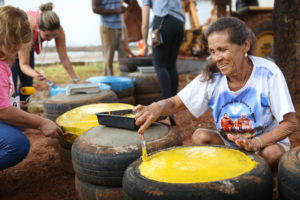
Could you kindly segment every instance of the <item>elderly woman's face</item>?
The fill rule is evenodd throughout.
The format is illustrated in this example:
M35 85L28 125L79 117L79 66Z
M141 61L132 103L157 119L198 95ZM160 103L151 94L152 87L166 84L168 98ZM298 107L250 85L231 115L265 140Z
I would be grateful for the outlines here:
M238 45L230 42L228 33L227 31L223 31L221 32L217 32L213 33L208 36L208 43L209 49L212 59L212 60L216 65L222 74L228 76L232 75L240 71L243 59L245 59L245 52L247 52L245 48L245 45Z

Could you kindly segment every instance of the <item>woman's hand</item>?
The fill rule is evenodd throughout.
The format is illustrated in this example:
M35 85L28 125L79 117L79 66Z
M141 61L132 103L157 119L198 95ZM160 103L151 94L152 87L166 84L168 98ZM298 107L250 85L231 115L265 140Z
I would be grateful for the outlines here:
M252 151L256 152L260 150L260 144L258 140L254 138L252 139L248 139L244 137L239 135L235 136L231 134L229 134L228 133L227 138L232 141L238 146L242 149L245 149L247 151Z
M163 109L162 106L155 102L148 106L144 106L140 105L136 106L133 110L136 114L136 118L135 116L136 121L136 125L140 127L138 131L141 134L154 122L160 117Z
M36 73L35 79L36 78L40 81L42 81L47 80L45 76L41 73L37 71L35 71Z
M50 120L43 118L40 123L38 128L37 129L41 131L46 137L56 138L63 135L63 131L53 122Z

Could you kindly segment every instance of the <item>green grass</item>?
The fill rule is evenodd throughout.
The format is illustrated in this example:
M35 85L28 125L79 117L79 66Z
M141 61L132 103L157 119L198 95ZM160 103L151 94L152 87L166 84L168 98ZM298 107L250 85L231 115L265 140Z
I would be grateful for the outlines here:
M72 79L71 78L67 72L61 64L55 64L53 65L43 66L44 73L47 78L56 84L59 84L72 83ZM95 63L89 63L81 65L73 65L73 68L76 73L81 80L85 80L89 78L89 77L98 76L102 76L103 74L103 68L104 70L103 62L99 62ZM115 75L119 75L118 63L116 61L114 64L114 71ZM41 70L41 66L36 66L35 69L40 72ZM37 83L36 79L34 83Z

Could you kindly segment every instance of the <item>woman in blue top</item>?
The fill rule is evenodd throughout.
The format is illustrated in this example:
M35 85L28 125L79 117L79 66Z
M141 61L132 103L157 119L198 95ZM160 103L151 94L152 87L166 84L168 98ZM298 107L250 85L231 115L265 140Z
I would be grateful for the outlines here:
M178 87L178 75L176 67L176 62L181 42L182 42L184 33L184 25L185 19L180 0L143 0L142 5L142 34L145 46L144 45L144 49L145 55L148 51L148 44L147 44L149 25L149 17L150 9L151 7L154 14L153 23L153 30L159 27L163 17L164 19L161 30L161 34L163 42L160 46L152 47L152 59L154 67L158 77L160 87L164 98L168 98L176 95Z

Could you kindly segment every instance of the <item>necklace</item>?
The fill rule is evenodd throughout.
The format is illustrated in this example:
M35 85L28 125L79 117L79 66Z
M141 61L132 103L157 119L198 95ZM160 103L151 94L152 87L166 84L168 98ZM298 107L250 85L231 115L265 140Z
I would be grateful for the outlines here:
M252 64L250 64L250 67L249 65L248 70L244 79L243 83L241 87L242 89L244 87L248 79L250 73L251 74L250 72L252 71Z

